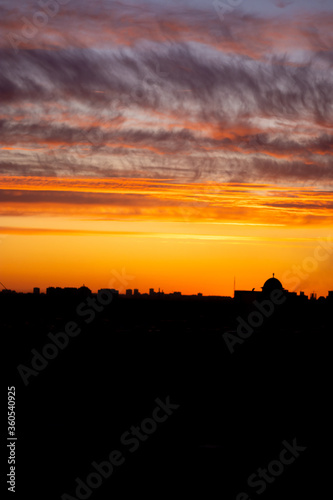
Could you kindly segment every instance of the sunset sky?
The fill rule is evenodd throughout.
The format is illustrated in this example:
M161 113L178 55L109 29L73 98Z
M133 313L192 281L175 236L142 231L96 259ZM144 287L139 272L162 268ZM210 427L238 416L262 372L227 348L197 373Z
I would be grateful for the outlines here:
M35 287L88 285L94 292L99 288L137 288L144 293L152 288L173 292L233 295L234 276L237 289L259 289L274 272L286 289L324 295L333 288L332 266L333 262L333 1L234 0L148 1L27 0L1 0L0 13L0 280L7 288L29 292ZM326 258L317 258L319 246L327 252Z

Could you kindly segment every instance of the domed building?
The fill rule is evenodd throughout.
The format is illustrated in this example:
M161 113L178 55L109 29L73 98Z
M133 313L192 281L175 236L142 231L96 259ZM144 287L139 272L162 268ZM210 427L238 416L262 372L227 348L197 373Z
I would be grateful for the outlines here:
M83 284L77 291L79 297L83 299L85 299L92 294L91 290Z
M237 304L250 305L256 301L265 300L270 300L272 292L277 290L282 291L284 296L289 300L287 301L295 300L303 302L309 300L302 290L298 296L296 292L290 292L284 288L281 282L277 279L273 272L273 276L265 281L264 285L261 287L261 291L253 289L251 290L234 290L234 298Z
M274 277L274 273L273 272L273 277L268 279L264 284L262 288L262 292L266 295L270 295L271 292L275 290L280 290L284 291L284 289L280 281Z
M282 290L285 294L290 295L287 290L284 289L282 283L277 279L273 272L273 276L265 281L264 285L261 287L261 291L253 289L251 290L234 290L234 297L238 303L248 304L252 304L255 300L259 300L264 297L265 299L270 298L271 293L275 290Z

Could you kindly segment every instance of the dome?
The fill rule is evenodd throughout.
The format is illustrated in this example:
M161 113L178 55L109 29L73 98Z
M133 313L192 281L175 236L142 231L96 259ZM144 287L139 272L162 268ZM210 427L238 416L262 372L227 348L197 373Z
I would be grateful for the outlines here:
M78 293L81 297L85 298L91 295L91 290L87 287L84 285L78 289Z
M274 277L274 273L273 276L273 277L268 279L264 284L264 285L262 288L263 292L269 293L273 291L274 290L283 290L283 287L280 281Z

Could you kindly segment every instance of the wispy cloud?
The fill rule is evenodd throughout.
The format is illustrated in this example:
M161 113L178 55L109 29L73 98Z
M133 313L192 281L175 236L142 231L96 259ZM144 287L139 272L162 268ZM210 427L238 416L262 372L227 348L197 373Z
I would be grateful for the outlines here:
M91 176L145 175L181 177L192 171L192 179L203 176L222 180L236 180L251 163L250 176L256 177L256 164L260 165L257 176L261 175L265 163L268 179L309 181L331 179L330 159L332 155L332 114L331 73L323 69L319 71L314 58L307 66L288 65L286 60L274 58L265 62L254 62L242 57L210 56L204 59L188 46L167 49L102 55L89 51L23 52L14 57L7 54L0 60L1 76L0 87L4 102L4 113L0 123L3 145L0 151L0 171L4 174L11 172L14 164L21 174L40 175L42 169L52 175L56 171L61 175L72 175L84 170ZM145 74L152 75L158 64L167 77L151 76L142 83ZM97 94L95 88L104 89Z
M175 202L188 203L189 185L212 183L227 186L224 193L231 193L229 183L261 183L288 187L297 197L291 201L283 190L284 200L259 203L265 217L286 218L274 212L282 207L293 217L297 208L301 220L327 220L333 206L324 193L332 188L333 118L332 85L332 10L299 11L296 23L283 14L287 9L281 7L281 15L273 17L236 9L226 15L223 23L212 7L197 2L196 7L150 2L146 4L124 4L120 2L79 2L73 0L64 6L30 37L23 39L22 18L33 21L37 6L31 3L5 2L1 5L0 86L0 175L22 176L23 188L17 178L13 179L16 194L10 191L8 180L1 182L3 214L11 202L19 213L37 210L34 203L47 212L69 206L71 214L89 207L98 216L98 207L108 207L108 215L114 217L117 210L124 214L157 212L157 196L152 192L155 188L162 201L158 209L163 216L177 216ZM205 203L205 217L230 220L232 210L241 219L250 209L256 213L256 203L248 200L246 191L244 204L223 198L224 209L199 195L199 203ZM98 191L94 179L116 180L110 192ZM315 203L310 198L299 200L299 192L312 186L318 187ZM70 182L58 189L62 177L78 178L74 189ZM11 44L10 34L22 37L15 50ZM77 188L83 176L89 184L86 191ZM137 184L132 192L132 179L141 180L142 193ZM121 191L116 184L117 179L129 190ZM180 194L182 183L186 184L186 193ZM278 2L278 6L287 7L290 2ZM146 180L157 181L157 188ZM172 189L164 180L174 183Z
M229 183L183 184L163 180L141 179L87 179L31 178L13 177L0 177L0 214L36 215L58 215L70 217L86 217L90 220L143 220L196 221L279 225L326 224L330 222L333 205L333 191L325 191L318 189L281 187L277 185Z

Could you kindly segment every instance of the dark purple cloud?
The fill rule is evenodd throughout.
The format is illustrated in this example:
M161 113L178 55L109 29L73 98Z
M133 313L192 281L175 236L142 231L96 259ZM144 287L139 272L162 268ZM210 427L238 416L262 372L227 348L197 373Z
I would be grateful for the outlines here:
M166 8L155 5L124 5L120 3L85 2L79 3L72 1L55 15L29 42L31 46L16 51L5 42L0 50L0 135L0 173L30 175L171 177L194 182L209 179L219 181L247 179L253 181L262 178L268 181L323 184L332 182L333 107L331 35L328 28L332 15L315 14L300 18L299 27L279 32L283 24L281 19L268 19L234 9L223 23L213 9ZM0 23L3 34L20 33L20 17L34 18L30 5L4 2L1 9L8 17L7 27ZM281 56L281 40L288 41L288 36L294 39L294 49ZM64 43L56 44L55 29L61 34ZM83 29L70 31L75 19ZM101 45L100 40L112 40L107 49Z

